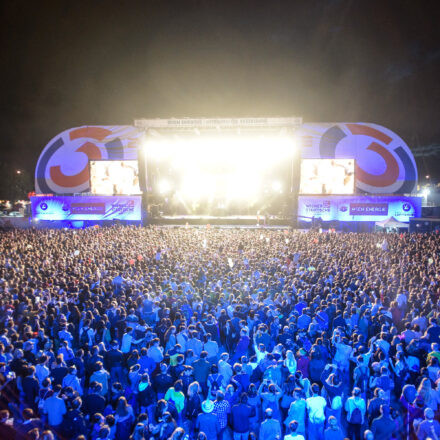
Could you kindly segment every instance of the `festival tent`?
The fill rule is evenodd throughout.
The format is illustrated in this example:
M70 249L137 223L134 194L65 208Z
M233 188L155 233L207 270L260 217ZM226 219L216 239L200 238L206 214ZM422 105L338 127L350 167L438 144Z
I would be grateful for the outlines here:
M376 222L375 225L378 227L388 229L390 229L409 228L409 224L407 223L400 222L393 217L392 216L384 220Z

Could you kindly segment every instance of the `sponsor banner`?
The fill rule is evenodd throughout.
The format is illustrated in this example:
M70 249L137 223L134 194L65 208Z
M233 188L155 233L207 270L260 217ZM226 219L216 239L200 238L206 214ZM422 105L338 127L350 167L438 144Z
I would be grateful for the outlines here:
M350 215L379 215L388 216L388 203L350 203Z
M335 220L344 221L381 221L386 219L392 217L401 222L409 222L410 217L421 217L421 210L422 198L418 197L400 197L394 196L384 197L362 196L299 196L298 203L298 215L301 220L310 220L313 218L319 218L325 221L331 221Z
M197 127L201 128L206 127L270 127L283 126L296 127L302 124L302 117L294 117L266 118L262 118L190 118L154 119L143 119L135 120L135 126L141 128L162 128Z
M32 217L41 220L125 220L136 221L141 220L141 196L61 196L45 197L31 197L31 201Z

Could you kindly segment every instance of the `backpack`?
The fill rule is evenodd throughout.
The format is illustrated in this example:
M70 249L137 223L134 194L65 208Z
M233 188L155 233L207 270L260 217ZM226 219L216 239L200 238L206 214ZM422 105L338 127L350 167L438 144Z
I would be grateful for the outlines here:
M211 390L211 394L215 395L218 390L219 390L221 383L222 376L219 375L221 374L216 374L215 376L211 376L210 378Z
M354 406L356 407L352 410L349 422L353 424L362 424L363 420L362 419L362 414L360 409L358 408L360 407Z

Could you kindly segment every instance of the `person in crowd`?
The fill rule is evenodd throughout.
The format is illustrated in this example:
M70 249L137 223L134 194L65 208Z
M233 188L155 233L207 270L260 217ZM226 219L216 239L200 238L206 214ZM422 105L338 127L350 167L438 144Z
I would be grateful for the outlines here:
M322 440L324 435L325 411L324 411L327 404L326 399L320 396L320 390L319 385L315 383L311 388L312 396L306 399L306 405L308 416L308 422L309 436L310 440Z
M247 393L243 392L240 397L239 403L233 406L231 410L231 427L233 432L233 436L234 440L247 440L249 436L250 430L250 424L251 420L256 414L255 407L248 404L248 397Z
M348 432L348 436L350 440L361 440L361 429L363 424L364 424L366 412L366 404L364 400L361 395L361 388L355 387L352 392L352 396L346 400L345 405L345 409L347 413Z
M221 430L219 420L215 414L213 414L214 407L214 403L210 400L206 400L201 404L202 412L197 416L195 429L199 434L202 433L209 439L216 439L219 434Z

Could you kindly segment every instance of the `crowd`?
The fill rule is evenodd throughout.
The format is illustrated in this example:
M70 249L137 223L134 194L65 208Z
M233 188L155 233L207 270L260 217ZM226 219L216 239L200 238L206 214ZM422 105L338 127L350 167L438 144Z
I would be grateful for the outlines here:
M13 230L0 235L0 439L182 440L339 440L440 439L440 312L439 308L440 242L437 235L395 234L346 234L257 229L140 228L122 226L81 230Z

